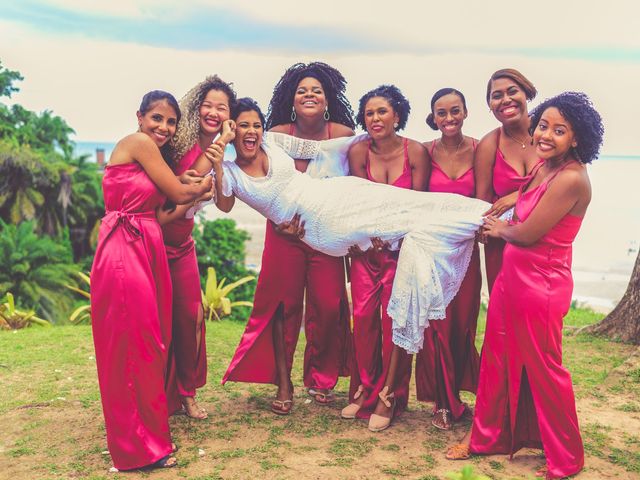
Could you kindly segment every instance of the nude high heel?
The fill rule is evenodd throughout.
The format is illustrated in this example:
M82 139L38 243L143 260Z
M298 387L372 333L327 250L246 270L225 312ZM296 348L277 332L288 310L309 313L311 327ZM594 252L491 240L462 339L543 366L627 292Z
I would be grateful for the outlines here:
M343 408L341 412L341 418L346 419L355 419L357 414L361 407L361 405L355 403L351 403ZM356 400L361 397L364 392L364 388L363 385L359 385L357 390L354 394L353 399Z
M394 393L388 393L389 387L385 386L378 394L379 398L387 408L391 408L391 417L386 417L376 414L372 414L369 420L368 429L373 432L379 432L384 430L390 426L394 414L395 406L395 398Z

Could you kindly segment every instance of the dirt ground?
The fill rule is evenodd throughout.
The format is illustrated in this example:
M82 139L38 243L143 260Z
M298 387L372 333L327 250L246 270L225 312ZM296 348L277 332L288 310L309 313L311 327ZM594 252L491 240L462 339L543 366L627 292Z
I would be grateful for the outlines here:
M179 445L179 468L150 472L108 473L111 463L106 448L100 403L95 390L87 397L86 387L68 389L67 397L21 404L4 412L0 419L0 479L171 479L182 478L194 480L232 479L327 479L398 478L431 480L447 478L447 472L459 472L465 463L473 465L474 471L496 479L529 479L545 461L540 451L522 450L511 461L507 456L476 457L466 462L449 462L444 457L445 448L462 437L469 425L460 423L450 432L438 431L430 425L431 405L418 403L412 396L409 410L396 420L389 430L379 433L368 432L365 421L339 419L339 410L347 404L345 379L337 387L337 401L331 406L316 405L297 383L293 414L281 418L269 412L269 403L275 389L267 385L232 384L222 387L211 381L198 396L211 417L200 422L183 416L172 417L171 426L175 442ZM585 470L578 476L581 480L615 478L621 479L640 478L640 355L634 347L610 343L612 353L628 358L595 387L577 388L577 407L587 455ZM82 379L97 389L91 366L77 365L62 374ZM211 370L217 375L228 359L210 357ZM46 372L33 372L30 383L35 385ZM1 377L10 383L20 381L10 372Z

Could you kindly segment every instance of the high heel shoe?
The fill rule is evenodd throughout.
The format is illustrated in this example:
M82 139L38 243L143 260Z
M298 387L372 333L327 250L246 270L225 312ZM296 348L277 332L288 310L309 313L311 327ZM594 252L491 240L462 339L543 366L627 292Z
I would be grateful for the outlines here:
M394 392L388 393L389 387L385 386L378 394L379 398L387 408L391 408L390 417L385 417L381 415L372 414L369 420L368 429L373 432L379 432L384 430L390 426L394 414L395 406L395 397Z
M355 419L358 412L362 406L356 403L351 403L345 407L341 411L341 418L346 419ZM364 388L363 385L359 385L357 390L354 394L353 399L356 400L361 397L364 392Z

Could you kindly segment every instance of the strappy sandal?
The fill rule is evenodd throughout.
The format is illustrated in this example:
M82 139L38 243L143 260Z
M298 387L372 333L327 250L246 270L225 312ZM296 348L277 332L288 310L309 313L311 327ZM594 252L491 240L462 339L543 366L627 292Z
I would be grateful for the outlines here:
M183 407L183 411L186 416L198 420L203 420L208 418L208 413L204 409L199 406L192 396L193 403L189 404L183 400L188 397L183 397L182 403Z
M165 456L153 463L149 465L142 468L141 470L148 470L161 469L172 468L176 467L178 463L176 458L170 454Z
M321 405L327 405L331 404L335 402L335 397L333 392L329 389L326 393L312 388L309 390L309 394L313 396L315 402Z
M357 414L361 407L361 405L355 403L351 403L343 408L341 412L341 418L346 419L355 419ZM357 391L353 394L353 399L356 400L361 397L364 392L364 386L359 384Z
M464 444L460 443L452 446L448 449L445 455L445 459L455 461L460 460L466 460L470 458L470 452L469 445Z
M283 415L288 415L291 413L293 402L293 400L280 400L274 399L271 404L271 410L274 414L285 416Z
M450 420L451 412L447 409L438 409L434 414L431 423L434 427L441 430L446 431L450 430L452 428L452 424Z
M395 405L395 396L394 392L388 393L389 387L385 386L378 394L379 398L387 408L391 408L391 413L390 417L386 417L376 414L372 414L369 420L368 429L373 432L379 432L387 429L390 425L394 415Z

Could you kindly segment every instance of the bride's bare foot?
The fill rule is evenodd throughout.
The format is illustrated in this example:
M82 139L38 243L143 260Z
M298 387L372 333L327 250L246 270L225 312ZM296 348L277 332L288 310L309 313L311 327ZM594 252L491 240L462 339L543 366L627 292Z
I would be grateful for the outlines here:
M194 397L190 396L186 397L182 397L182 403L184 407L186 415L191 418L202 420L208 418L208 413L204 409L199 406Z

